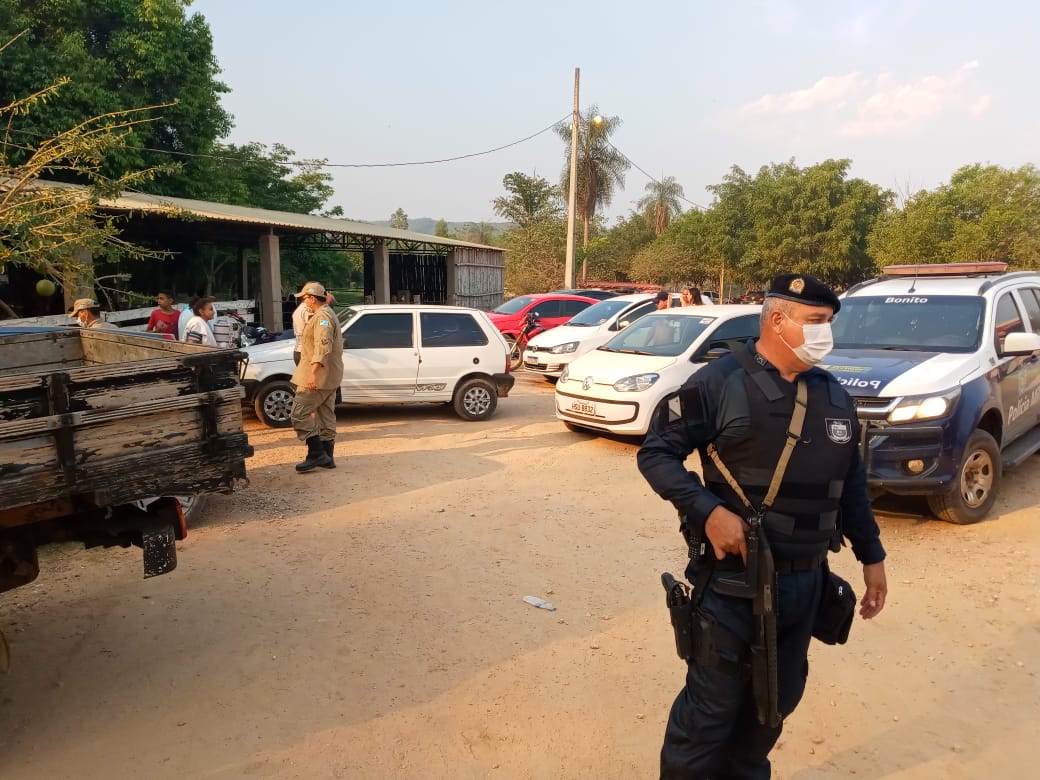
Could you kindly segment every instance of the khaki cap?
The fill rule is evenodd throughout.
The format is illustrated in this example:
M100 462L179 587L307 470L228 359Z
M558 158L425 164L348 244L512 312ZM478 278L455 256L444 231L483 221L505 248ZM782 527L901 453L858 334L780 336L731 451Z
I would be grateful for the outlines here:
M320 283L312 281L306 283L299 292L294 294L294 297L300 298L308 294L324 298L327 296L326 288Z
M76 317L79 311L87 309L100 308L96 300L87 298L76 299L69 317Z

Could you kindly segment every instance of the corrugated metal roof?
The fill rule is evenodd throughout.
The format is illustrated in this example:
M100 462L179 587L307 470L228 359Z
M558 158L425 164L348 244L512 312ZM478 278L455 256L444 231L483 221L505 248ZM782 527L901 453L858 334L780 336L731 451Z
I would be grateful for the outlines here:
M477 248L503 252L502 248L489 246L405 230L342 219L240 206L182 198L160 196L144 193L123 191L118 197L101 199L100 204L105 209L136 212L173 213L180 211L208 220L270 226L317 233L336 233L441 246ZM38 180L40 184L51 186L78 187L78 186Z

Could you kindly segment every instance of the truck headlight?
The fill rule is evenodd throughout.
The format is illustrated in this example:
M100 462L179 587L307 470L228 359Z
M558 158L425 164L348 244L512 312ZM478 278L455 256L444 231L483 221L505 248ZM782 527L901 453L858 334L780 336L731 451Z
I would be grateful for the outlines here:
M578 344L577 340L557 345L549 349L549 353L555 354L572 353L577 350Z
M625 377L617 381L613 386L614 390L620 392L639 392L647 389L657 382L660 377L657 373L648 373Z
M888 416L888 421L892 423L900 423L915 420L927 420L940 418L948 415L953 408L960 395L960 388L946 393L926 396L908 397L901 400Z

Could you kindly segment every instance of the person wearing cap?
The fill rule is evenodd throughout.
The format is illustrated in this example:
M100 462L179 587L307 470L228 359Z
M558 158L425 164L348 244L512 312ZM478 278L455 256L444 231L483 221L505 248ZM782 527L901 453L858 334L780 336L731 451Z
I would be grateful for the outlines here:
M102 320L100 316L100 308L98 303L93 299L85 298L75 300L69 316L78 320L81 327L95 329L119 329L116 324Z
M294 364L298 366L300 362L303 333L306 323L313 315L307 305L301 301L296 307L291 316L292 323L295 339L293 355ZM335 297L331 292L327 291L327 295L325 303L331 308L335 303Z
M343 339L338 319L328 303L329 295L322 284L308 281L295 296L312 314L305 323L300 344L300 360L291 379L296 388L291 415L292 423L299 439L307 444L308 451L305 460L295 466L301 474L319 467L335 469L334 452L336 433L335 400L343 375Z
M678 509L684 538L692 553L685 575L693 584L693 652L687 660L686 682L670 710L661 755L661 778L720 777L769 778L769 755L784 726L760 723L749 668L755 625L751 600L719 592L718 579L744 579L749 512L760 512L795 420L796 396L804 384L804 418L775 495L762 516L762 526L776 565L777 708L782 719L792 713L803 695L808 668L807 653L827 571L827 555L847 540L862 566L865 591L859 607L861 618L872 619L884 608L887 591L883 547L869 501L866 478L859 451L859 426L853 401L832 375L816 366L832 349L831 321L842 305L833 291L818 279L799 273L774 277L762 307L760 339L697 370L679 390L663 399L637 456L638 468L655 491ZM697 450L703 477L687 469L685 460Z
M667 291L662 290L657 293L654 300L655 300L657 310L666 309L670 307L670 297Z

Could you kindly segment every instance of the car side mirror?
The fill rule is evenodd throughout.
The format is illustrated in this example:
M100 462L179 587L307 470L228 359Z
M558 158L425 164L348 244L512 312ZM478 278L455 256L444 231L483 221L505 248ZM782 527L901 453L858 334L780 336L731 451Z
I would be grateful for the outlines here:
M1016 333L1009 333L1005 338L1003 346L1000 352L1001 356L1021 356L1030 355L1040 350L1040 334L1030 333Z
M703 352L697 352L691 355L690 361L693 363L708 363L730 354L730 350L724 348L716 347Z
M618 328L619 330L624 329L630 326L631 322L627 320L621 320L618 324Z

